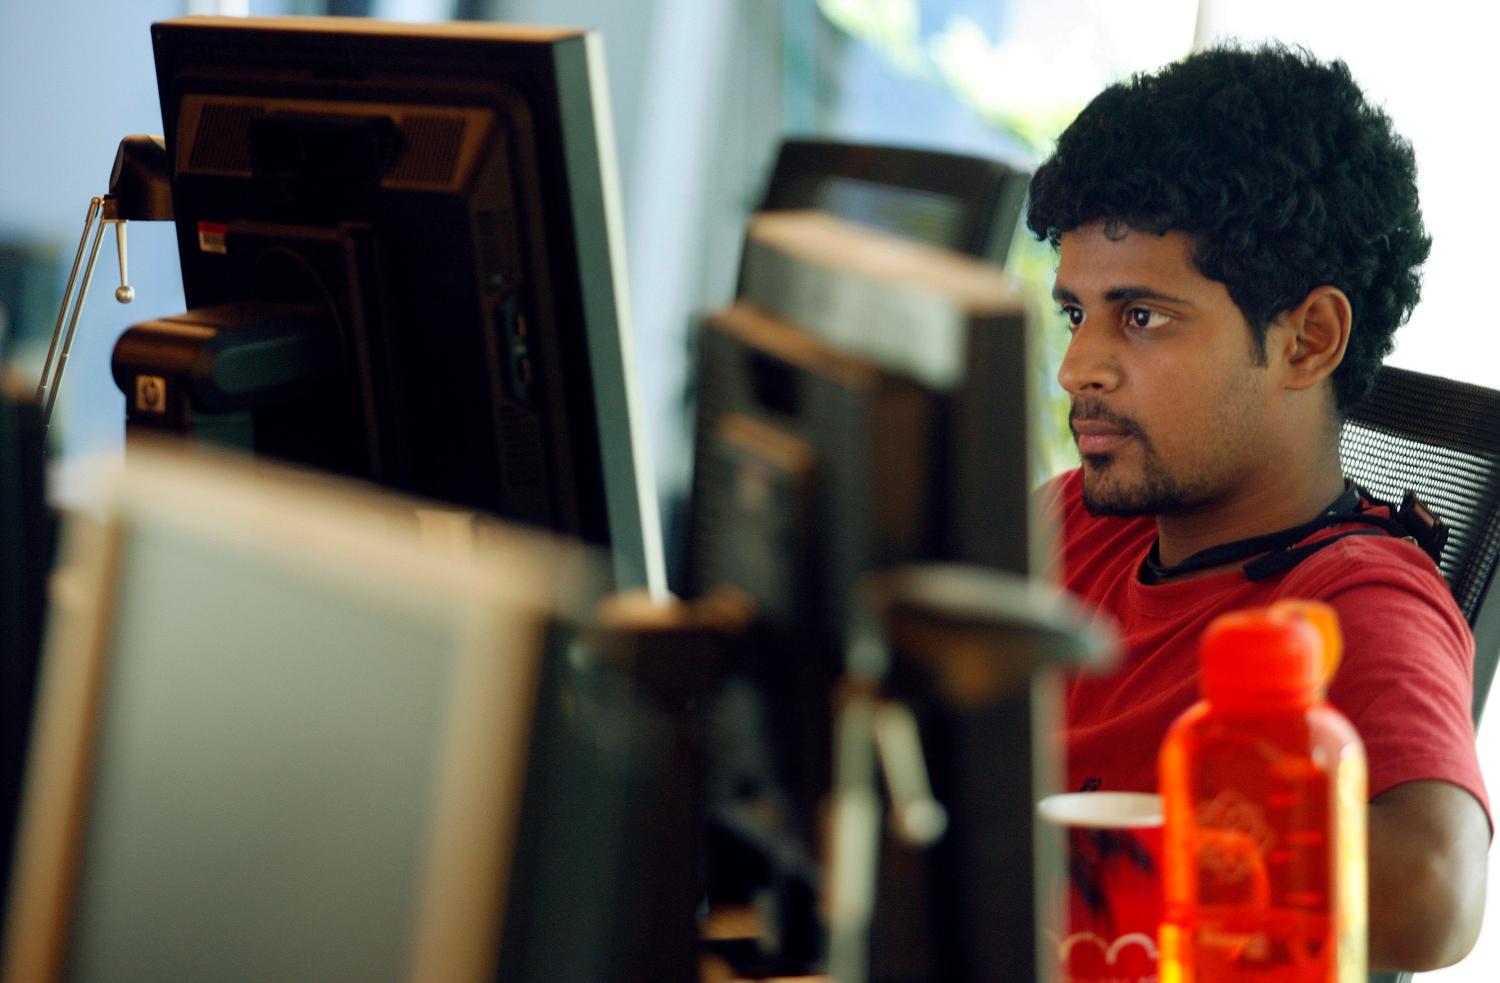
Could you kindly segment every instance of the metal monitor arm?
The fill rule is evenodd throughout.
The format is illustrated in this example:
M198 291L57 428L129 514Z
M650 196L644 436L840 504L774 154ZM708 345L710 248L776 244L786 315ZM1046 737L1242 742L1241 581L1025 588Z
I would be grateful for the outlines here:
M127 221L167 221L173 219L169 170L164 137L157 135L130 135L120 143L110 177L108 194L90 198L83 231L65 289L37 390L43 432L49 426L50 418L94 271L105 226L115 226L120 277L114 298L123 305L133 301L135 290L128 283Z

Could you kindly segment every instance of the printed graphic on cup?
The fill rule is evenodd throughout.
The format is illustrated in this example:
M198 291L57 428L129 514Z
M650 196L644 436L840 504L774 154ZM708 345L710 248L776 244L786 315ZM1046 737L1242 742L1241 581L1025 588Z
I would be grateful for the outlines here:
M1040 818L1062 838L1064 882L1053 887L1060 895L1050 907L1054 924L1046 926L1045 936L1056 946L1056 956L1063 983L1154 983L1157 979L1157 937L1162 914L1161 839L1162 810L1160 796L1142 793L1088 792L1048 796L1037 805Z

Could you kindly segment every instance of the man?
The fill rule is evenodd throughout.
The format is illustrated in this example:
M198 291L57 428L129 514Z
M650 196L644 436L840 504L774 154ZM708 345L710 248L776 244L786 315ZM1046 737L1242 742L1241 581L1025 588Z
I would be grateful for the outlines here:
M1341 415L1362 396L1419 296L1418 270L1430 249L1418 209L1413 153L1380 110L1367 104L1343 63L1321 64L1301 52L1272 48L1209 50L1107 89L1081 113L1033 179L1027 225L1059 250L1055 291L1071 338L1058 378L1071 397L1071 424L1083 465L1049 486L1062 521L1061 573L1067 586L1118 620L1127 650L1121 667L1108 677L1075 679L1068 691L1069 780L1075 788L1155 789L1155 751L1171 721L1196 700L1196 644L1205 625L1222 612L1293 597L1322 599L1338 610L1347 647L1329 697L1359 728L1369 757L1370 966L1422 970L1458 961L1471 948L1480 924L1490 826L1470 725L1473 638L1432 561L1409 541L1389 535L1341 535L1362 525L1343 518L1371 508L1345 486L1337 454Z

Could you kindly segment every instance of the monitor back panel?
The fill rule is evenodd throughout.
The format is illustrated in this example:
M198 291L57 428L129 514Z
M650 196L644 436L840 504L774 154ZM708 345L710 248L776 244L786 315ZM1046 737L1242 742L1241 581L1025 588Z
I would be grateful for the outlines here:
M265 487L238 469L216 475L177 468L144 477L137 461L102 528L75 521L56 589L6 954L8 980L162 980L488 979L492 975L522 788L548 602L541 592L564 580L528 547L503 562L448 555L420 539L415 521L370 495L296 497L295 486Z

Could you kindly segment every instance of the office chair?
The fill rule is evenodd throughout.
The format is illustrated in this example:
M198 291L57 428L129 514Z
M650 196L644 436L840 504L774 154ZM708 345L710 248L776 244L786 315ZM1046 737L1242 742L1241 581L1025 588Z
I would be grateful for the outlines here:
M1388 366L1381 369L1371 393L1349 413L1341 435L1340 448L1345 474L1381 499L1399 503L1406 489L1414 490L1450 529L1440 568L1476 637L1476 654L1473 715L1477 724L1500 656L1500 583L1494 576L1500 556L1500 391Z
M1388 366L1381 369L1371 393L1348 414L1341 434L1340 449L1345 474L1380 499L1399 503L1407 489L1414 491L1450 528L1440 568L1476 637L1473 716L1477 726L1500 658L1500 579L1494 576L1500 556L1500 391ZM1410 983L1411 973L1370 973L1370 983Z

